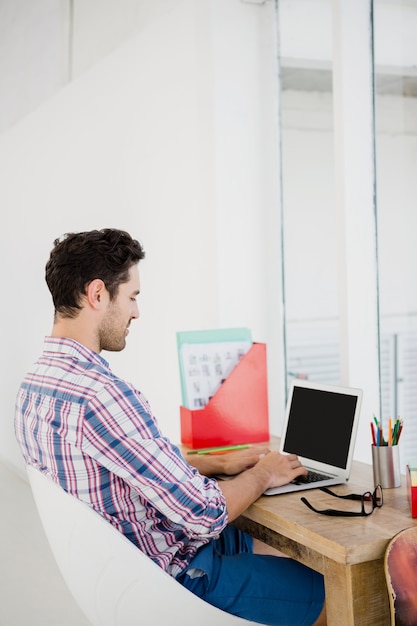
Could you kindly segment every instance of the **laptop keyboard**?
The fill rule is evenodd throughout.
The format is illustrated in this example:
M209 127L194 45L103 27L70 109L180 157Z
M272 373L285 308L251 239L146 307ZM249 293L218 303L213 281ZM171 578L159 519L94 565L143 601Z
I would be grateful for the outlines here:
M330 476L309 470L307 475L300 476L293 480L292 483L297 485L304 484L314 483L314 482L326 480L332 477L330 477Z

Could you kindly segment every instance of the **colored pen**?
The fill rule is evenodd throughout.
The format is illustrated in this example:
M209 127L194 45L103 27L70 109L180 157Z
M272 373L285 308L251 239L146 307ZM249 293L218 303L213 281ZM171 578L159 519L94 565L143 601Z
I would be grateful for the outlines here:
M372 445L376 446L376 442L375 431L374 425L371 421L370 424L372 440Z
M397 423L396 440L396 444L398 444L401 432L403 428L403 420L397 419Z
M249 448L251 446L248 444L238 444L240 445L235 445L215 447L196 450L189 451L187 454L196 454L203 455L215 453L219 453Z
M398 442L397 438L399 426L399 421L398 418L395 422L393 430L393 445L396 445Z

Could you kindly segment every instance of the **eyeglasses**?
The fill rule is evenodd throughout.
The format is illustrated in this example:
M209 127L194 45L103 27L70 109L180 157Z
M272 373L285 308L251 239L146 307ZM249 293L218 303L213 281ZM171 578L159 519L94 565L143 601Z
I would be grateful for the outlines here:
M383 504L383 493L381 485L377 485L373 493L369 491L362 494L353 494L341 495L334 493L329 489L325 487L320 488L321 491L338 498L352 500L357 500L361 502L361 512L342 511L333 509L326 509L320 510L313 507L309 501L305 497L301 497L301 501L314 512L330 516L347 516L351 517L356 516L367 516L372 514L375 508L381 508Z

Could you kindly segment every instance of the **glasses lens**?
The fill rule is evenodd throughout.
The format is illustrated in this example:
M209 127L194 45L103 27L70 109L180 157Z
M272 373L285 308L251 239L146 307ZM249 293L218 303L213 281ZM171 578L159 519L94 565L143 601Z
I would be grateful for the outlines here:
M383 493L381 485L377 485L374 492L374 505L377 507L382 507L383 503Z
M362 500L364 513L368 515L372 513L374 506L372 495L370 492L367 492L363 494L363 498Z

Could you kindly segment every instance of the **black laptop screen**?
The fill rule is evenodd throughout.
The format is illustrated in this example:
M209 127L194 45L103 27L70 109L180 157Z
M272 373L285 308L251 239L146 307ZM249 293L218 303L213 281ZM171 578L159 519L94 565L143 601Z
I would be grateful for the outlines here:
M285 452L292 453L340 468L346 468L356 408L358 400L357 396L335 392L318 390L294 386L285 439L283 448Z

